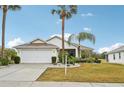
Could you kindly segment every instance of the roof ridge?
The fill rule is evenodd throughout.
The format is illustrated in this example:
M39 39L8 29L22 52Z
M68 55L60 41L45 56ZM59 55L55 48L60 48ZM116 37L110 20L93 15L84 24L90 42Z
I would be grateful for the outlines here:
M115 50L119 49L123 47L124 47L124 45L121 46L117 48L112 50L112 51Z
M124 50L124 49L120 50L122 49L120 48L124 48L124 45L121 46L108 52L108 54L111 53L119 52L120 51Z
M48 41L56 37L62 40L62 38L58 36L54 36L45 41ZM80 46L87 48L88 48L93 50L94 49L86 46L82 45ZM76 46L79 44L74 43L70 43L74 46L78 47ZM65 40L63 40L66 42L69 42ZM76 45L74 45L74 44L75 44Z
M42 39L38 38L35 39L29 42L31 43L37 40L39 40L45 43L46 43L46 41Z

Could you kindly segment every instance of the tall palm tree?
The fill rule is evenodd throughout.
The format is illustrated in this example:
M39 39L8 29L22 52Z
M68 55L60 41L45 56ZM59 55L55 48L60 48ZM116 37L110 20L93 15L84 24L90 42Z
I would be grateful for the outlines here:
M16 11L17 10L21 9L21 7L17 5L0 5L0 9L2 9L3 16L2 17L2 43L1 56L4 57L4 53L5 43L5 32L6 18L8 10Z
M59 5L57 10L53 9L52 9L51 13L54 14L58 14L60 18L62 21L62 57L64 54L64 34L65 22L65 18L68 19L69 19L73 16L72 15L77 13L77 6L75 5L66 5L68 6L64 5ZM64 61L64 58L61 60Z
M76 39L78 42L78 46L79 44L78 49L78 55L79 59L81 56L80 45L81 41L88 40L92 42L94 45L95 43L95 36L92 34L88 32L81 32L75 35L75 34L70 35L68 39L68 44L70 45L71 44L73 39Z

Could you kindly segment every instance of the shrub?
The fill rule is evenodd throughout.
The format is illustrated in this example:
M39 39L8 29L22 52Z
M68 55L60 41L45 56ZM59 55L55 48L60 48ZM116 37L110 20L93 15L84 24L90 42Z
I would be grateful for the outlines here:
M57 58L54 56L52 58L52 64L57 64L56 61Z
M101 60L97 60L99 59L97 58L96 57L94 63L101 63Z
M9 64L9 60L5 58L0 58L0 61L1 65L8 65Z
M68 59L68 63L75 65L75 64L77 60L74 56L69 56Z
M13 60L13 62L16 56L11 56L11 60Z
M20 62L20 57L19 56L15 56L14 60L15 64L19 64Z
M94 58L90 57L91 58L87 58L86 63L94 63Z
M9 64L14 64L14 62L15 61L11 60L10 59Z
M91 50L87 49L83 49L85 50L81 51L81 58L84 58L82 59L87 58L92 54Z
M86 60L88 59L84 58L76 58L76 63L86 63Z
M13 49L5 49L5 57L6 57L10 60L13 60L11 59L12 57L13 56L17 56L17 52Z
M60 52L58 56L60 64L62 61L62 53Z
M65 62L65 55L69 56L67 55L69 55L68 52L65 51L63 56L61 51L58 56L60 64L61 62L62 64L62 59L64 56L64 64Z

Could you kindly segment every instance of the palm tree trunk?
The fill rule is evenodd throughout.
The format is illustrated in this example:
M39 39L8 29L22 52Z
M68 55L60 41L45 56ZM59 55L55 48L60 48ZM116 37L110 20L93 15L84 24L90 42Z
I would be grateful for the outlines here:
M62 19L62 61L64 64L64 32L65 20L65 16L63 16Z
M80 40L77 42L79 43L78 50L78 57L81 58L80 47Z
M5 43L5 30L6 18L7 10L7 6L3 6L3 12L2 25L2 46L1 53L2 59L4 57L4 53Z

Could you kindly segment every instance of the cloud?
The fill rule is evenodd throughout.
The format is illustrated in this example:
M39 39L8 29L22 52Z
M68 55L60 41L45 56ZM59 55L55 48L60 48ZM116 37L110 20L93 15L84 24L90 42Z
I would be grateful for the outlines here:
M69 33L65 33L64 36L65 40L69 40L68 39L71 34ZM49 37L52 37L56 36L61 37L61 34L54 34Z
M105 48L100 48L98 51L98 53L109 52L111 50L107 47L103 47Z
M26 43L22 40L20 39L22 38L16 38L8 42L7 46L10 48L11 48L18 45Z
M94 16L94 14L92 13L84 13L86 14L82 13L81 16L85 17L86 16Z
M56 23L57 24L58 24L63 20L59 19L58 19Z
M124 43L117 43L113 45L112 46L100 48L98 51L98 53L108 52L120 47L124 45Z
M83 30L85 31L89 31L90 33L91 29L92 28L87 27L84 27Z

